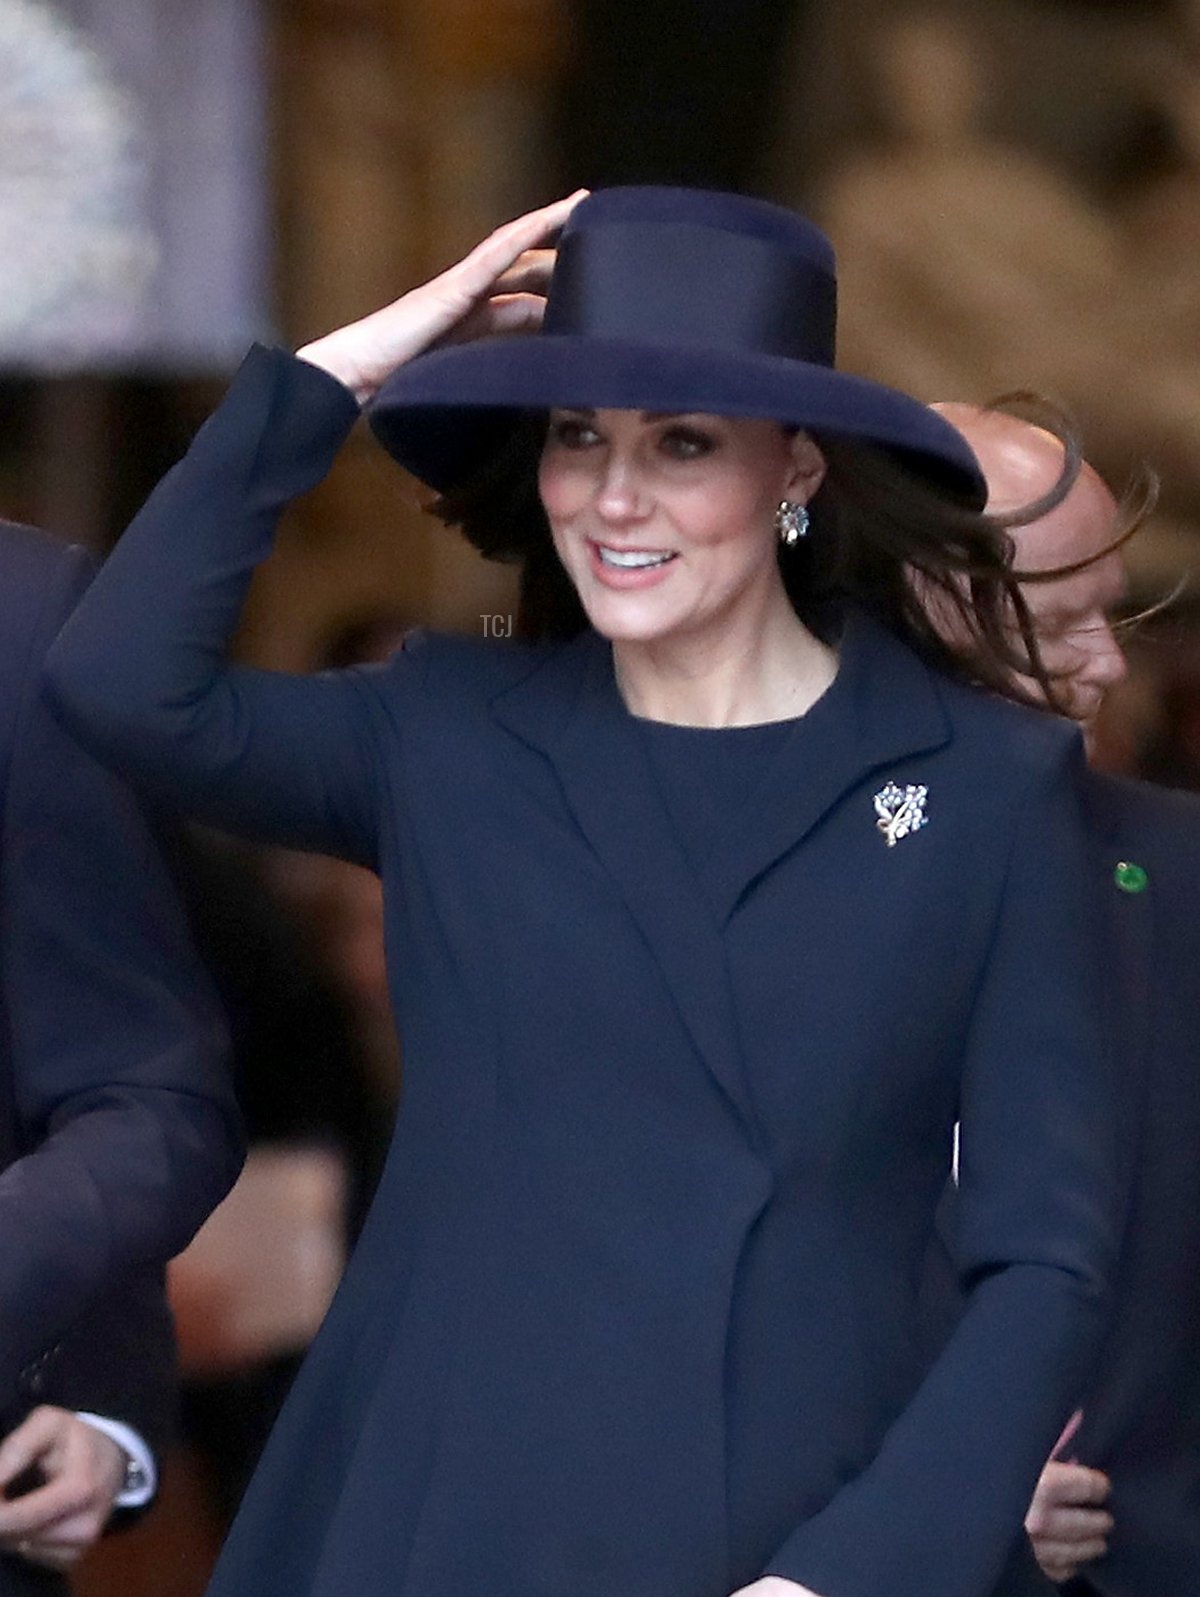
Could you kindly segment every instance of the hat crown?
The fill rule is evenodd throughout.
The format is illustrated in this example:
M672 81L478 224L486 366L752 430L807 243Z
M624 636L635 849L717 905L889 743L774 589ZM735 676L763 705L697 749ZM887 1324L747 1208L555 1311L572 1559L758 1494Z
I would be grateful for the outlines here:
M560 236L565 239L581 229L625 223L696 226L757 238L786 252L808 260L832 276L836 275L835 253L828 237L814 224L795 211L763 199L728 192L655 185L627 185L596 190L585 197L571 212Z
M836 321L836 270L833 250L822 232L796 213L755 198L700 190L646 186L600 190L575 208L560 238L543 331L547 334L734 351L833 365Z

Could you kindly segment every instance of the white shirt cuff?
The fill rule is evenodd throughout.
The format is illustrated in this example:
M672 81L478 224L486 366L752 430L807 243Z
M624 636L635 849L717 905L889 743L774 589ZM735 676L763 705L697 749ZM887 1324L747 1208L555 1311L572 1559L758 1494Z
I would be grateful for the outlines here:
M93 1428L108 1436L126 1455L127 1462L125 1484L114 1500L114 1508L137 1508L143 1506L153 1498L157 1487L157 1466L151 1451L142 1437L131 1427L121 1422L87 1412L76 1411L76 1417Z

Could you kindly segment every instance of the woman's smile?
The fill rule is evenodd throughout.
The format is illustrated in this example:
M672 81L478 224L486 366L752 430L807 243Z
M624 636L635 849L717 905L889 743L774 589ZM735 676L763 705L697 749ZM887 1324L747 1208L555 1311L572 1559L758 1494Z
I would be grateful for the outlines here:
M594 573L598 581L616 589L640 588L652 585L665 577L667 566L678 558L677 551L640 548L623 548L601 542L595 539L587 539Z

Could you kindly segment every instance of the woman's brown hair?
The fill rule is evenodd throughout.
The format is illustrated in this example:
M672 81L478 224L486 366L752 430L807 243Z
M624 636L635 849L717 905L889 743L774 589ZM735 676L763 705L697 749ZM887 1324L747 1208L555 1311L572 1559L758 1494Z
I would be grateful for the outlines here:
M1064 445L1063 469L1051 490L1016 513L997 518L969 508L884 451L842 438L814 435L828 462L827 477L811 504L811 535L792 547L780 545L778 557L785 588L800 619L818 633L846 602L861 605L938 669L1023 702L1041 703L1014 678L1033 678L1050 706L1058 708L1053 680L1043 666L1031 618L1012 570L1013 548L1005 528L1043 516L1067 495L1078 474L1081 458L1077 441L1064 420L1053 419L1050 428ZM588 625L582 605L557 556L537 490L537 463L546 425L543 415L521 416L504 447L464 484L442 495L430 509L443 522L457 527L486 558L521 565L517 634L527 639L567 639Z

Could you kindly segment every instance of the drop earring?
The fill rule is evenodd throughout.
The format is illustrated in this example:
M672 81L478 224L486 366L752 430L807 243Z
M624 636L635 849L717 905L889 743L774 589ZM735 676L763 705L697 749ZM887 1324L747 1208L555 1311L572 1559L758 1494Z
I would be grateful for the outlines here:
M775 525L781 543L790 548L808 534L810 519L807 508L804 504L783 499L776 510Z

